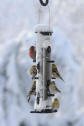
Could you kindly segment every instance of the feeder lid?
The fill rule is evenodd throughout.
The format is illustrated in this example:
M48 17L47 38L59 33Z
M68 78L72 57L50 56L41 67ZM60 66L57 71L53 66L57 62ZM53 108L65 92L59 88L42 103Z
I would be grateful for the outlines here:
M34 29L35 33L43 33L44 32L49 33L53 33L53 29L48 25L44 24L40 24L35 26L35 31Z

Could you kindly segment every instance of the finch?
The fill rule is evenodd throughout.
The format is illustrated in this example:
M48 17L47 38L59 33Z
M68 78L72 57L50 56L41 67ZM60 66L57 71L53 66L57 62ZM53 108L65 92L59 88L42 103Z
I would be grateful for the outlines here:
M55 94L57 93L61 93L61 92L56 86L54 81L52 81L49 86L50 93L54 94L53 93Z
M32 95L34 95L35 97L36 93L36 81L34 81L30 90L27 96L28 98L28 102L29 102Z
M59 101L56 97L51 105L52 109L54 110L58 110L60 106L60 105Z
M52 76L56 78L59 78L64 81L63 79L59 73L59 72L55 64L52 64Z
M29 55L31 59L36 60L36 50L34 46L31 46L29 49Z
M32 75L32 79L34 79L37 74L37 68L34 64L30 69L30 74Z

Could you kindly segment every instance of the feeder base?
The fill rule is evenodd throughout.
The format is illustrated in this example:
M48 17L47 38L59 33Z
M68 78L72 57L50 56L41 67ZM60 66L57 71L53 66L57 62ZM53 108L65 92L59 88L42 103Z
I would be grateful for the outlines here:
M47 109L39 111L32 111L29 113L53 113L57 112L57 110Z

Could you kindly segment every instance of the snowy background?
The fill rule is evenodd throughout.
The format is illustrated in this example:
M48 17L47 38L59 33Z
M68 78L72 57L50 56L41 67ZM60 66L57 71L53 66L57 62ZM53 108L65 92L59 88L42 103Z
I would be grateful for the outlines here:
M55 61L61 74L65 81L65 83L60 80L56 80L57 85L62 92L58 97L60 101L60 108L58 113L45 115L30 114L30 111L33 110L34 99L33 97L29 105L27 102L27 98L26 97L30 87L32 83L32 80L29 73L29 69L33 64L31 60L28 55L28 50L31 44L35 45L35 41L34 26L39 23L49 23L49 13L48 8L41 8L40 4L39 4L38 0L12 0L14 1L8 0L0 1L0 126L57 126L84 126L84 83L83 85L84 79L83 75L84 73L84 34L84 0L74 0L76 1L70 0L50 0L50 23L54 30L54 33L52 37L52 59L55 59Z

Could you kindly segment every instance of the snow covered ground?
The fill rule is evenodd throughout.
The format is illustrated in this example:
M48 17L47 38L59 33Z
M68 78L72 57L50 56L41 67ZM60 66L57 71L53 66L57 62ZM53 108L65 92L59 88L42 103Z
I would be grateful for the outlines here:
M26 1L16 0L13 1L9 0L4 0L0 2L0 93L0 126L38 126L52 125L57 126L84 126L84 91L84 87L83 83L84 81L83 77L84 69L84 60L83 62L84 54L84 35L83 37L84 32L83 27L84 29L84 16L83 14L84 10L83 5L84 7L84 0L74 0L76 1L68 0L67 1L61 0L54 0L56 1L51 0L51 18L50 22L54 30L52 41L52 58L56 58L56 63L66 83L61 82L61 80L56 80L57 86L62 90L62 94L57 97L59 97L61 106L59 111L57 114L41 115L33 115L29 113L33 108L34 99L28 105L26 97L30 86L32 82L28 71L32 63L31 59L29 59L28 54L28 48L33 44L35 45L35 36L32 32L35 24L40 23L49 22L48 17L49 19L48 8L45 9L41 8L40 13L40 21L38 16L39 10L39 4L37 0L24 0ZM44 14L45 10L47 12Z

